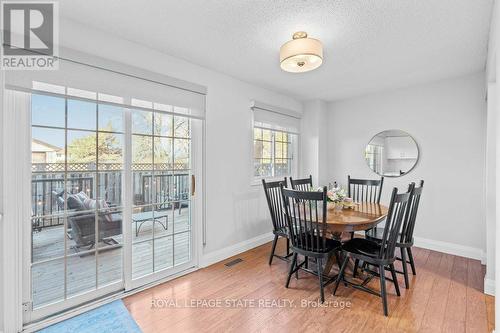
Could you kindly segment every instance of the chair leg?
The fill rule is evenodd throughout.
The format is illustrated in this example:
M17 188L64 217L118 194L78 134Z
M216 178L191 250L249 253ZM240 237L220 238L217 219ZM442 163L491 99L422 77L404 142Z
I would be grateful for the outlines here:
M317 268L319 280L320 287L320 291L321 303L324 303L324 294L323 275L323 259L321 258L317 258L316 261Z
M272 263L272 262L274 255L277 243L278 237L278 235L274 235L274 239L272 245L272 249L270 255L269 261L269 265L273 264Z
M352 240L354 237L354 232L350 232L350 239Z
M333 295L335 295L339 284L341 279L343 278L344 272L348 262L349 258L346 254L342 264L342 265L336 280L335 285L333 292Z
M387 302L386 287L385 270L384 265L380 265L379 267L380 279L381 299L382 297L384 315L387 316L388 316L388 307Z
M306 255L304 259L305 261L304 267L307 269L308 269L308 266L309 260L307 256Z
M397 276L395 271L394 264L391 264L390 267L392 277L394 285L395 285L396 292L397 296L398 296L402 295L400 294L399 283L397 279Z
M353 278L356 277L358 268L359 266L359 259L355 259L355 261L353 271Z
M288 275L286 284L286 288L290 287L289 286L290 280L294 270L295 266L297 263L297 253L294 253L293 256L293 258L290 264L289 274Z
M406 253L405 248L401 247L400 249L402 261L402 265L405 283L405 288L408 289L409 289L409 281L407 265Z
M411 247L408 247L407 250L412 271L413 275L416 275L416 272L415 265L412 253Z
M339 270L340 273L342 263L341 259L339 255L339 252L337 251L336 250L335 255L336 259Z

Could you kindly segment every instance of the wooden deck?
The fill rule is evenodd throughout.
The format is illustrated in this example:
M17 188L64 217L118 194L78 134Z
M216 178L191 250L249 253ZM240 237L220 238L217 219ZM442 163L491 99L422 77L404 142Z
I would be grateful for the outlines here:
M388 283L389 307L389 317L383 317L381 298L341 285L336 296L332 296L332 285L325 289L326 302L332 302L326 307L314 306L319 297L319 288L316 276L301 272L298 280L292 279L289 290L284 287L288 266L286 262L276 259L270 267L268 261L270 243L238 255L244 261L228 268L223 264L236 257L149 289L125 299L126 305L143 332L274 332L479 332L492 332L494 325L494 298L483 293L484 268L479 261L418 248L414 249L417 275L410 277L411 289L404 289L402 276L398 275L401 288L401 297L397 297L392 284ZM207 301L212 300L286 300L294 302L295 307L232 306L212 307L208 306L188 307L182 305L185 300ZM174 306L172 302L163 307L152 307L152 300L177 301L181 306ZM350 307L334 306L335 302L350 302ZM370 287L378 290L378 279L370 282ZM281 242L277 253L283 253L284 246ZM312 302L304 307L302 302Z
M141 227L139 235L135 236L135 225L132 225L133 241L133 255L132 270L133 278L137 278L151 273L160 270L189 261L190 257L190 238L189 209L183 209L181 213L176 210L174 216L169 221L167 230L163 229L158 223L154 224L155 238L153 242L153 222L147 222ZM66 268L66 298L91 291L122 279L122 235L112 237L120 245L110 246L100 242L97 251L83 252L77 253L73 248L75 243L66 236L67 247ZM50 303L64 299L65 293L65 270L64 259L49 260L64 256L64 226L58 226L44 229L38 232L33 233L33 262L32 271L33 303L35 308Z

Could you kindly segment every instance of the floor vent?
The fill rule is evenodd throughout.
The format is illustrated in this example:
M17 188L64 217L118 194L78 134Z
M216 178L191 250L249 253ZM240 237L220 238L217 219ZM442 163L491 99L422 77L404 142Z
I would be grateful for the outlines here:
M237 258L229 262L225 263L225 266L230 267L231 267L243 261L241 258Z

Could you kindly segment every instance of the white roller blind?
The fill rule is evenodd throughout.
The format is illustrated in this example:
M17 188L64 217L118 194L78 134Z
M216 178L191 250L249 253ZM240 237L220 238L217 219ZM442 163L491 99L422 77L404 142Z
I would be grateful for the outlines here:
M250 104L254 115L254 126L264 128L283 131L295 134L298 134L300 130L300 114L294 111L284 109L268 105L255 101Z
M84 91L75 96L92 99L92 92L97 96L112 96L116 97L113 102L127 106L131 106L133 100L143 100L158 104L176 106L173 110L181 110L184 115L200 118L205 118L205 88L179 80L174 79L151 72L143 71L131 66L125 65L78 53L72 52L76 59L60 58L58 70L10 71L6 71L6 86L11 89L25 89L34 91L52 86L51 93L60 94L72 94L79 90Z

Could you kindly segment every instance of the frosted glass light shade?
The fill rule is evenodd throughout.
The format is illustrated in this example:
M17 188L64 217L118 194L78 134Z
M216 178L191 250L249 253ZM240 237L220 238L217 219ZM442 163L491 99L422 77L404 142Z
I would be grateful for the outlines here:
M280 49L280 66L284 71L297 73L310 71L319 67L323 61L323 50L321 42L318 39L308 38L306 32L298 32L294 34L294 39L282 45Z

